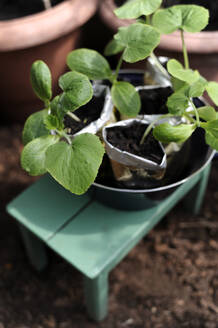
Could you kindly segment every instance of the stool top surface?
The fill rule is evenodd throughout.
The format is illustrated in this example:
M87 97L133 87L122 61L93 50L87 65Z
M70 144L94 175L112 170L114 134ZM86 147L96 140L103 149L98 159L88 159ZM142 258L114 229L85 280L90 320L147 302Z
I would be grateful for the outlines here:
M136 244L144 235L150 231L153 227L199 180L198 174L188 182L179 187L167 198L158 205L145 210L135 211L124 211L108 207L92 199L91 195L76 196L65 190L50 177L46 175L30 187L9 204L7 208L8 212L13 216L28 229L35 234L50 247L89 278L95 278L105 270L111 270Z

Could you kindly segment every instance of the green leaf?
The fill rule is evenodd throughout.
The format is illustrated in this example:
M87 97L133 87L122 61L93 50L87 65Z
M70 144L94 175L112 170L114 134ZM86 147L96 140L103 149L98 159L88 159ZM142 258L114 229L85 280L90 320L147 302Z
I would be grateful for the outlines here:
M73 71L75 72L69 72L65 74L60 77L59 82L60 87L64 90L63 94L60 96L59 101L59 105L61 106L61 110L65 113L69 111L73 111L90 101L92 97L93 93L93 89L91 84L88 78L83 74Z
M174 91L178 91L186 85L186 84L185 82L178 79L172 76L171 80L173 88Z
M215 104L217 107L218 105L218 83L214 82L209 82L207 86L206 85L206 89L208 93L208 94Z
M218 138L214 137L211 133L207 131L205 137L206 142L209 146L218 151Z
M122 18L127 19L134 19L139 17L143 15L149 15L153 13L160 7L162 0L136 0L125 3L125 4L114 11L117 16L122 19Z
M114 37L116 41L120 44L125 47L123 54L123 59L127 62L133 63L144 59L149 56L154 49L159 44L160 40L160 34L157 30L150 26L137 23L131 25L127 27L121 27L118 32Z
M33 64L31 68L31 83L34 91L39 98L45 102L51 99L52 95L52 85L51 74L49 69L47 65L42 61L38 60L33 63Z
M44 136L33 140L26 145L23 150L21 156L21 165L23 169L27 171L30 175L35 176L41 175L45 173L46 173L45 160L46 156L46 152L49 147L59 141L59 137L50 135L48 136Z
M201 107L197 109L200 117L201 118L206 121L209 121L216 120L217 117L217 113L213 107L209 106L203 106L205 107Z
M211 134L214 138L218 138L218 120L217 119L215 120L206 122L208 123L203 123L203 126L206 131Z
M25 123L22 135L23 144L25 145L34 139L39 137L48 135L51 133L50 132L46 127L44 124L44 121L45 119L48 115L48 110L41 110L29 116Z
M164 123L155 127L153 131L153 134L156 139L164 143L175 142L181 143L185 141L191 136L194 131L196 127L196 125L191 124L193 125L182 124L175 126L173 126L168 123Z
M191 85L189 89L189 97L198 97L202 96L205 90L207 83L207 81L202 77L200 77L199 80L198 80L192 84Z
M168 96L167 105L168 109L171 114L176 115L182 116L184 112L187 108L189 104L189 100L188 98L183 92L179 91L175 93L173 93L169 98Z
M100 54L97 51L84 48L83 49L79 49L75 50L68 54L67 58L67 62L68 66L71 70L75 70L86 75L90 79L96 80L101 79L108 79L111 77L112 73L110 66L107 60Z
M134 86L127 82L118 82L113 85L111 90L112 100L114 104L121 114L125 115L129 117L134 117L139 113L141 105L140 97Z
M177 5L164 9L158 10L153 16L152 23L155 27L159 29L161 33L168 34L173 32L179 29L183 30L187 32L199 32L207 26L209 18L209 14L208 10L203 7L194 5Z
M90 134L82 134L75 137L72 142L72 145L66 144L65 142L61 142L48 148L46 156L46 167L49 173L65 188L73 193L80 195L87 191L87 190L94 181L97 175L99 167L102 161L104 150L103 146L97 136Z
M152 20L152 25L156 27L162 34L169 34L175 31L180 28L181 25L182 27L182 15L181 11L176 9L174 6L166 9L161 9L159 10L153 15Z
M185 83L191 84L195 83L200 77L200 75L198 71L194 71L190 69L185 69L182 65L181 63L174 59L172 59L168 61L167 66L168 72L173 76L182 81L187 82Z
M44 123L47 129L50 130L60 129L60 126L58 118L54 115L51 114L49 115L45 118Z
M119 42L118 42L114 39L112 39L107 45L104 51L104 55L107 56L109 56L117 54L123 51L125 48L124 46L119 44Z

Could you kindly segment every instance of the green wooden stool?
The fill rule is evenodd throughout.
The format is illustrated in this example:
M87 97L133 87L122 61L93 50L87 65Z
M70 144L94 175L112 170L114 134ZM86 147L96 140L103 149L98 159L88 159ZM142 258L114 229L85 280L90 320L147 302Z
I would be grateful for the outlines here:
M90 195L76 196L65 190L48 175L44 176L15 199L8 205L7 210L20 224L23 239L30 262L38 270L44 269L47 263L45 244L51 248L70 263L84 275L84 292L89 316L98 321L102 320L107 314L108 290L108 274L128 253L159 221L182 198L194 187L192 191L191 202L187 202L191 211L195 214L199 211L207 183L210 170L210 164L205 169L180 186L167 198L158 205L145 210L135 211L126 211L109 208L94 200Z

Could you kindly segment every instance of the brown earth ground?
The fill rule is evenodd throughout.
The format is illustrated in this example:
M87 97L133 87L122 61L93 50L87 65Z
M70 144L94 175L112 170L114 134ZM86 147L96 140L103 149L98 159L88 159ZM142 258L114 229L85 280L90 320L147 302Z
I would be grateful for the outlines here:
M7 216L5 212L5 205L15 196L28 186L34 179L27 176L19 166L19 154L22 148L21 143L21 126L17 125L0 127L0 234L0 328L122 328L126 327L135 328L157 328L198 327L213 328L218 327L218 198L218 161L214 161L211 175L202 211L198 216L194 217L184 211L181 204L168 214L154 230L135 247L125 259L110 275L110 294L109 303L110 313L106 320L98 324L90 320L86 314L82 291L82 282L81 275L67 263L50 251L50 264L48 270L40 275L34 272L28 263L17 228L13 219Z

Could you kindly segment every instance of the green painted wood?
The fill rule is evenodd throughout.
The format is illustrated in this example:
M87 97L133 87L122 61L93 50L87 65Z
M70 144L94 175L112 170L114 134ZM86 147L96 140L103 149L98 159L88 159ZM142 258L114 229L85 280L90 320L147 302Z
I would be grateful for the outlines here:
M84 291L85 299L87 310L88 313L91 318L97 321L101 321L102 320L106 317L108 309L108 273L106 272L102 272L98 277L94 279L90 279L84 276Z
M67 191L56 182L53 178L47 175L40 179L11 202L7 207L7 211L29 230L45 241L53 236L53 234L65 224L90 202L90 197L88 194L81 196L76 196Z
M111 270L137 243L145 234L151 230L154 226L199 180L201 175L197 174L187 182L177 188L175 192L157 206L145 210L132 212L130 211L123 211L107 207L100 203L93 202L72 221L47 242L49 246L79 270L86 276L92 279L96 278L102 272Z
M190 212L195 215L199 214L202 204L205 193L207 187L209 175L211 170L211 164L210 164L202 171L201 176L201 177L198 183L193 189L185 198L184 201L186 209Z
M48 263L47 258L46 250L45 249L45 245L42 241L26 228L23 225L19 224L19 229L20 229L25 248L30 262L34 269L38 270L36 271L41 271L45 269Z

